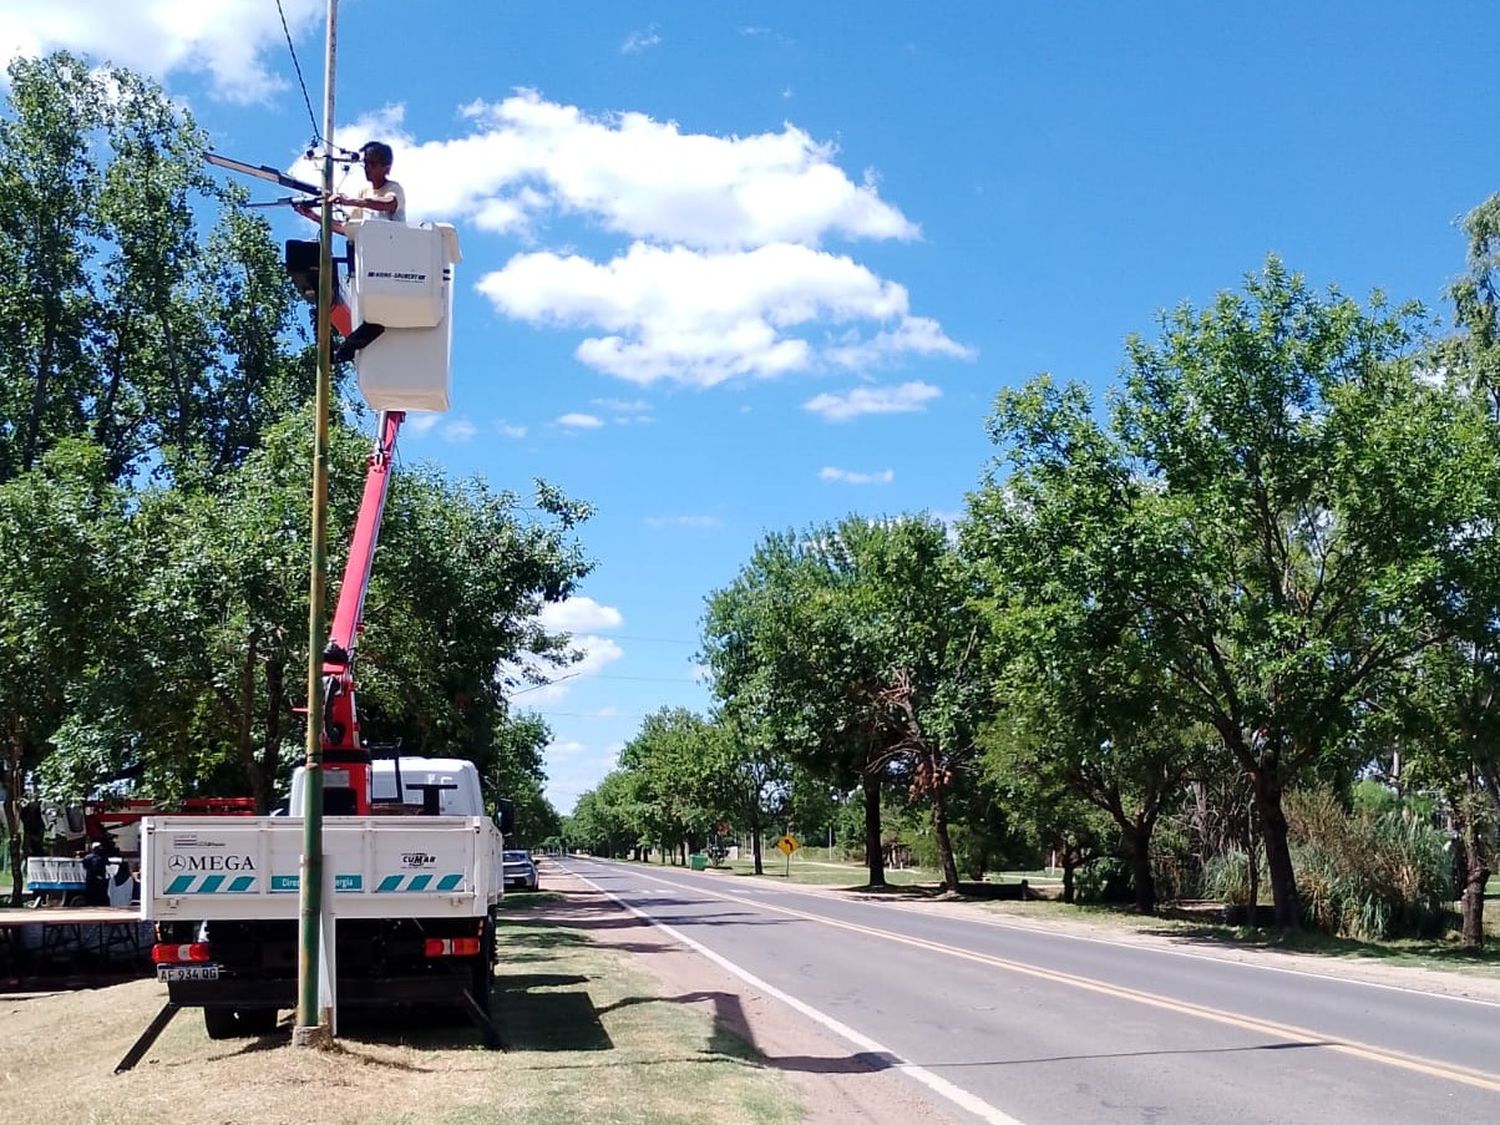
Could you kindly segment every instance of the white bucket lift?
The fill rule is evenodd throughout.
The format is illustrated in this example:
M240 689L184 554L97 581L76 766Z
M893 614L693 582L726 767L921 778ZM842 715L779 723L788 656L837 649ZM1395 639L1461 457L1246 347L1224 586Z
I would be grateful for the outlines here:
M355 354L355 369L362 394L374 410L447 411L451 400L451 340L453 271L461 259L455 227L445 223L412 226L387 220L365 220L345 223L354 263L349 305L356 332L361 324L382 325L385 330Z

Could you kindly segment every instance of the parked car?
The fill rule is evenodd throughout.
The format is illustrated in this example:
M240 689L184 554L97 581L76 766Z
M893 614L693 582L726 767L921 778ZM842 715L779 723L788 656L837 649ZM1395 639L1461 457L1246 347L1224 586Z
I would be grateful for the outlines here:
M506 850L503 855L503 872L505 889L516 888L533 891L539 890L538 872L534 862L528 852L519 850Z

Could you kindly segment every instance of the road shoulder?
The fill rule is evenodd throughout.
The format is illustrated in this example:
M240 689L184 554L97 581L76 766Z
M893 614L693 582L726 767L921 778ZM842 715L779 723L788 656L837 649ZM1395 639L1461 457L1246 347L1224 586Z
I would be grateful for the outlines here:
M681 944L654 925L632 913L573 874L548 863L543 884L566 895L566 907L551 911L556 918L586 931L596 942L629 950L637 956L637 963L657 978L667 997L708 1010L717 1023L753 1046L763 1057L765 1065L786 1074L798 1087L811 1125L936 1125L953 1120L923 1099L892 1073L790 1009Z

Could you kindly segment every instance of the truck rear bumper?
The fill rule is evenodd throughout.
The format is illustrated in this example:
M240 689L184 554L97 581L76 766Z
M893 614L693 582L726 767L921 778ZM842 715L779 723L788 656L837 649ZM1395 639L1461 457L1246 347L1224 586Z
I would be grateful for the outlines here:
M339 981L338 1000L340 1007L363 1007L410 1003L460 1003L471 982L470 973L453 973L376 979L366 978ZM215 981L193 981L171 982L168 987L170 1001L182 1007L231 1007L241 1009L293 1009L297 1005L296 980L288 978L260 979L222 978Z

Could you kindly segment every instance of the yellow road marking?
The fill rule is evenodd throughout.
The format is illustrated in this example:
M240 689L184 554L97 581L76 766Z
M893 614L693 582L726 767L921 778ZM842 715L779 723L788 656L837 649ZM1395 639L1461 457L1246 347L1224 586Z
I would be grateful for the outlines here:
M1048 969L942 943L727 893L692 888L707 896L962 959L1023 975L1267 1035L1327 1048L1344 1054L1500 1094L1500 1075L1426 1058L1349 1039L1323 1035L1306 1028L1264 1020L1061 971ZM682 886L649 874L641 877L681 890Z

